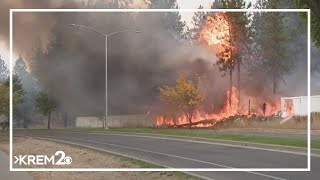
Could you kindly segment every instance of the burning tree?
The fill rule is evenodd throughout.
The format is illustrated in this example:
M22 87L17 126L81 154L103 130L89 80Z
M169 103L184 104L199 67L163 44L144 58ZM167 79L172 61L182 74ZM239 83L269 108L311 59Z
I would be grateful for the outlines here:
M199 41L205 42L208 45L215 51L218 57L217 63L221 71L229 74L230 78L230 92L233 86L232 81L233 71L237 65L238 79L238 98L240 104L240 71L242 62L244 58L246 58L250 51L251 38L252 34L250 26L250 14L245 12L229 12L227 13L217 13L210 15L206 17L207 20L203 27L202 32L201 30ZM222 0L214 3L212 8L221 8L226 9L230 8L235 9L241 9L250 8L251 4L250 2L247 6L243 0ZM229 99L230 107L231 105L231 99Z
M221 65L219 70L225 71L229 71L230 79L230 90L231 92L232 84L232 74L235 64L235 62L233 58L232 59L233 53L233 47L231 43L231 39L230 35L231 29L230 24L228 20L228 18L225 13L217 13L213 14L206 17L206 21L200 33L199 41L205 43L216 52L217 55L219 59L217 63L219 65ZM231 101L229 98L229 102L231 103Z
M197 85L191 81L186 79L183 74L180 74L178 78L174 87L171 87L167 86L163 88L160 88L160 97L163 102L180 110L185 114L189 122L189 128L191 128L193 115L196 109L199 105L203 99L203 96L201 92L200 85L200 77L198 80Z

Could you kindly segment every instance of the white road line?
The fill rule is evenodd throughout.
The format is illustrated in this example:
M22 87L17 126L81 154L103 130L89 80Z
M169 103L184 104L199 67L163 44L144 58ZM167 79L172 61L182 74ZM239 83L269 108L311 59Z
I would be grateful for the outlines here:
M227 166L215 163L204 161L186 157L180 156L164 153L151 151L143 149L131 147L120 145L109 143L102 142L98 141L90 141L78 139L70 138L64 138L63 136L63 139L77 141L90 143L94 143L107 145L129 149L139 151L156 154L172 157L180 159L182 159L197 162L201 163L206 164L214 165L219 167L235 169L235 167ZM281 180L288 180L286 179L270 175L254 172L247 171L247 173L249 173L266 177Z
M140 160L142 159L138 159L137 157L130 156L132 155L123 154L116 152L108 150L95 147L87 145L75 143L73 142L61 140L49 138L39 137L34 137L32 138L38 139L42 139L51 141L56 142L64 143L66 144L79 146L83 147L100 151L105 152L116 155L125 157L135 159ZM217 180L206 176L201 176L203 175L196 174L192 172L185 172L183 173L189 174L193 176L198 177L205 180ZM174 168L169 166L161 164L147 160L141 160L149 163L157 165L162 167L169 168Z
M40 139L48 140L50 141L63 143L71 145L79 146L95 150L108 153L133 159L141 160L142 159L138 159L138 158L127 154L123 154L116 152L108 150L95 147L87 145L75 143L73 142L61 140L49 138L39 137L33 137L31 138ZM192 172L185 172L183 173L189 174L193 176L198 177L205 180L217 180L206 176L201 176L203 175L196 174ZM157 165L162 167L169 168L174 168L163 164L161 164L147 160L143 160L141 161L144 161L148 163Z
M165 140L169 140L178 141L195 143L204 144L217 145L221 146L234 147L248 149L259 150L266 151L283 153L290 154L307 156L307 153L291 151L286 150L282 150L266 148L258 147L246 146L230 144L214 142L203 141L195 140L183 139L179 138L163 137L150 136L140 135L124 134L110 133L106 134L98 133L83 133L79 132L79 133L84 134L88 134L105 135L124 136L138 137L145 138L158 139ZM320 157L320 155L316 154L312 154L312 157Z

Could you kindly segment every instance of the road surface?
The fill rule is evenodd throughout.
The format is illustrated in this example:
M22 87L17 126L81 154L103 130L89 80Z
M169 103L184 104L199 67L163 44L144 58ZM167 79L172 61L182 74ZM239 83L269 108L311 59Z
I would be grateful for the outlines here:
M298 149L292 148L282 150L273 146L257 147L250 145L244 145L224 143L212 141L195 141L184 138L174 138L166 136L154 136L134 134L112 133L69 132L59 131L32 131L28 132L16 132L15 135L19 135L46 138L69 142L93 147L122 154L140 159L157 163L167 167L182 168L307 168L307 157L304 152ZM320 172L316 169L320 167L320 156L316 154L312 158L312 172L192 172L198 175L211 179L220 180L258 180L277 179L281 180L290 179L309 179L311 180L320 178Z
M10 172L9 169L9 156L5 153L1 151L0 152L0 179L3 180L31 180L33 179L28 173L24 172Z

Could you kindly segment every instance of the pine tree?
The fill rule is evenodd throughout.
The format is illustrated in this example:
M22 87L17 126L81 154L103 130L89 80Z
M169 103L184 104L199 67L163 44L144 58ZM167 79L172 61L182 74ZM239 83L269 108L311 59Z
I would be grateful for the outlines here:
M185 39L186 37L185 31L186 25L186 24L183 20L182 22L181 16L179 12L163 12L165 13L161 13L161 21L162 25L174 38L179 39ZM176 0L150 0L150 3L149 8L156 9L179 9L179 7L177 4Z
M255 57L257 57L260 67L264 72L272 77L273 87L273 94L277 93L278 84L280 80L283 80L284 75L289 74L294 64L293 63L292 59L288 58L289 49L288 45L289 41L285 31L288 28L285 26L283 13L275 12L265 12L261 13L255 13L253 19L253 26L255 30L254 36L255 46ZM275 0L261 0L256 3L256 8L267 8L274 9L279 6L279 1Z
M232 89L232 77L235 67L237 67L238 76L237 83L238 89L238 93L239 105L240 103L240 75L241 65L246 58L248 59L250 52L250 47L252 36L252 31L250 26L251 20L250 14L246 12L227 12L225 16L229 26L229 43L231 47L226 47L224 51L218 56L220 57L218 63L220 66L220 70L225 72L229 71L230 79L230 93ZM251 3L247 3L243 0L221 0L213 2L212 8L235 9L247 9L251 7ZM225 55L231 56L226 60ZM229 100L230 105L232 100Z
M188 35L192 43L193 42L197 42L199 38L199 33L201 29L201 27L203 23L205 20L204 16L207 14L204 12L195 12L192 18L192 26L188 32L189 33ZM197 8L199 9L203 9L203 6L201 5Z
M0 82L4 81L9 75L9 72L6 65L4 61L1 57L1 54L0 57Z
M318 48L319 46L320 48L320 1L318 0L295 0L298 8L309 9L311 9L311 33L312 39ZM303 14L304 17L307 18L306 14Z
M19 121L18 121L20 125L20 121L21 119L24 128L26 128L31 120L31 118L35 109L34 102L35 95L36 95L39 88L38 87L36 82L27 70L27 66L25 62L21 56L16 60L16 62L13 71L14 75L15 75L20 79L25 93L24 95L24 99L23 103L19 104L17 107L17 113Z

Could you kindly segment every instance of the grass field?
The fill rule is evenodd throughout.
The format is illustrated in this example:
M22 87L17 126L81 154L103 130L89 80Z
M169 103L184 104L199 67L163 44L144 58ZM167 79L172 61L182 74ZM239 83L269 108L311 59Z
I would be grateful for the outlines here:
M307 140L303 139L285 138L280 137L262 136L247 135L227 134L218 134L213 131L210 133L195 131L188 129L169 129L147 128L115 128L106 130L99 128L84 128L80 129L79 128L75 129L61 129L49 130L52 131L85 131L89 132L110 133L114 132L131 133L142 133L155 134L187 137L206 138L210 139L227 140L244 142L257 143L290 146L307 148ZM313 149L320 149L320 141L312 141L311 144ZM28 131L42 131L45 129L28 129ZM22 129L16 129L19 130L24 130Z
M188 137L197 137L202 138L217 139L226 140L239 141L257 143L280 145L299 147L307 147L307 141L303 139L283 138L278 137L262 136L249 136L245 135L227 134L200 133L192 132L190 130L186 129L165 129L145 128L120 128L116 129L112 129L108 131L119 132L144 133L158 134L167 135L181 136ZM320 149L320 142L318 141L312 141L311 146L312 144L312 148L319 149Z

